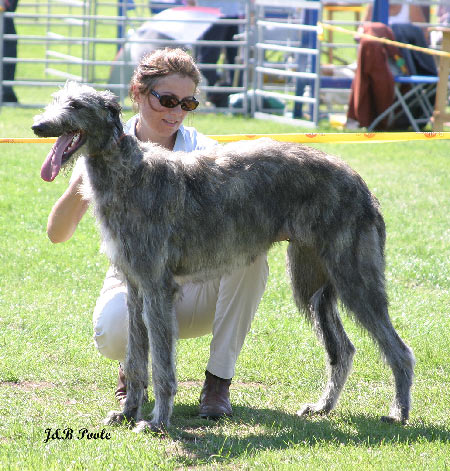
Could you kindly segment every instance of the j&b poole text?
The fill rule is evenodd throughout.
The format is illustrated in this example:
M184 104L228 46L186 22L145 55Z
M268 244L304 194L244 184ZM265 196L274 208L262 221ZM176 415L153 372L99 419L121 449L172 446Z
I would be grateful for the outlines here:
M70 440L75 438L80 440L85 439L89 440L94 439L108 440L111 438L111 434L103 429L99 432L91 432L86 428L82 428L75 432L72 428L68 428L62 429L58 428L54 429L48 428L45 429L46 437L44 441L45 444L50 440Z

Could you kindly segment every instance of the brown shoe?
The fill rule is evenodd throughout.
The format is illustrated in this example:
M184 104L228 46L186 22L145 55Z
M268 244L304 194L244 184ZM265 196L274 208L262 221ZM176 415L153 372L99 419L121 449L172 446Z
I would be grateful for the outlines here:
M126 378L123 370L121 365L119 364L118 378L117 387L115 391L115 397L121 407L123 408L126 400L127 395ZM147 387L144 391L144 402L148 402L148 398Z
M118 376L117 388L115 391L115 397L121 407L123 407L125 403L126 397L126 378L123 370L121 366L122 365L119 365Z
M201 418L217 420L222 417L228 416L232 416L232 409L230 401L229 390L231 379L222 379L206 371L205 373L206 377L200 396L200 403L199 414Z

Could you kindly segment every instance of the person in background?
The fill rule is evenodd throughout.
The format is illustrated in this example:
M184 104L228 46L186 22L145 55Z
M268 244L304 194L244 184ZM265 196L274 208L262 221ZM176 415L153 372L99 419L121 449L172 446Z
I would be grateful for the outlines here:
M397 24L402 23L421 23L425 22L425 18L424 13L421 7L408 1L404 1L397 4L391 3L389 6L389 16L388 21L389 25ZM363 21L372 21L373 6L370 4L367 8L363 17Z
M226 19L228 20L237 19L244 14L244 6L241 1L191 0L187 0L187 4L194 6L215 8L220 9L222 14L221 19ZM237 24L216 24L214 23L199 40L220 41L232 41L235 35L239 33L239 29ZM221 54L221 46L211 45L198 46L196 61L200 64L216 64ZM202 73L208 82L208 86L213 86L220 82L225 85L231 86L233 79L228 77L221 77L215 69L203 69ZM208 93L207 98L217 106L227 106L227 96L223 94ZM230 64L234 64L238 53L238 48L227 46L225 52L226 63ZM222 94L225 99L221 100Z
M441 25L450 25L450 5L440 5L438 9L437 14L438 20Z
M6 58L10 58L17 59L17 39L3 39L3 56ZM16 63L8 63L3 61L2 76L3 74L3 81L13 81L15 78ZM16 103L18 100L12 86L2 86L2 101L8 103ZM5 17L3 19L3 34L17 35L13 18ZM18 4L18 0L4 0L0 2L0 6L4 5L5 12L14 12L16 9Z
M180 287L180 294L175 308L180 338L196 337L212 333L209 359L200 398L200 417L215 419L232 414L229 391L237 359L264 291L268 275L267 255L260 256L250 265L218 278L199 283L187 283ZM154 142L170 150L189 152L217 145L216 141L211 140L191 127L186 127L182 124L186 116L197 107L198 101L194 98L201 76L196 64L188 53L180 49L165 48L157 50L142 58L135 71L129 87L130 96L139 112L126 123L124 131L144 142ZM119 361L119 378L115 396L122 406L126 398L126 377L121 366L125 360L128 330L127 290L121 274L115 267L110 266L94 310L94 343L101 354L108 358ZM73 171L68 187L53 207L49 216L47 230L50 240L55 243L67 241L74 233L89 204L81 195L80 190L85 177L85 160L80 157Z
M408 1L404 1L399 4L390 4L389 8L388 25L391 26L395 24L420 23L425 23L426 21L424 11L421 6L411 3ZM369 4L362 19L363 22L368 22L372 21L373 6ZM428 40L428 33L426 28L423 28L425 36ZM362 32L362 26L358 30Z
M437 12L437 18L439 25L443 26L448 27L450 26L450 5L439 5ZM435 30L431 30L430 35L430 43L433 48L437 48L441 46L443 37L442 31Z

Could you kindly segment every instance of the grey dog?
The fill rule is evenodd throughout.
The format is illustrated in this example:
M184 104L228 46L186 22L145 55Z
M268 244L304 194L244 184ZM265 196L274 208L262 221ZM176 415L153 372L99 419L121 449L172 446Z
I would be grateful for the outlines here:
M168 426L177 386L175 371L175 348L177 333L174 303L179 286L187 281L211 279L252 261L271 247L284 234L288 239L288 270L296 303L312 324L327 353L328 382L319 401L305 406L299 415L326 414L334 408L350 371L355 349L345 332L337 309L338 298L376 341L395 378L395 394L389 415L384 420L405 423L409 416L414 357L409 347L400 339L389 318L384 273L385 226L377 201L360 176L339 159L307 146L264 139L229 144L191 153L171 152L155 144L138 142L136 138L123 133L120 106L112 93L68 82L41 115L36 116L32 128L36 135L43 137L60 136L40 171L45 180L53 180L60 169L82 148L86 161L90 196L109 259L124 275L128 290L129 334L125 370L127 381L127 397L123 412L110 412L105 423L135 423L136 430L161 431ZM152 377L155 402L151 420L140 420L144 389L148 383L148 353L152 357Z

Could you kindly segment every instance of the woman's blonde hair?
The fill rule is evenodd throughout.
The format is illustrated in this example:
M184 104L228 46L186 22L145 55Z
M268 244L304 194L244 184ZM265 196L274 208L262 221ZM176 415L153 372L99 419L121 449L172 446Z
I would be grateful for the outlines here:
M133 101L136 94L148 95L159 79L170 75L175 74L192 79L197 89L201 79L200 72L192 57L184 50L180 48L167 48L158 49L146 55L141 59L132 76L129 87L129 96Z

